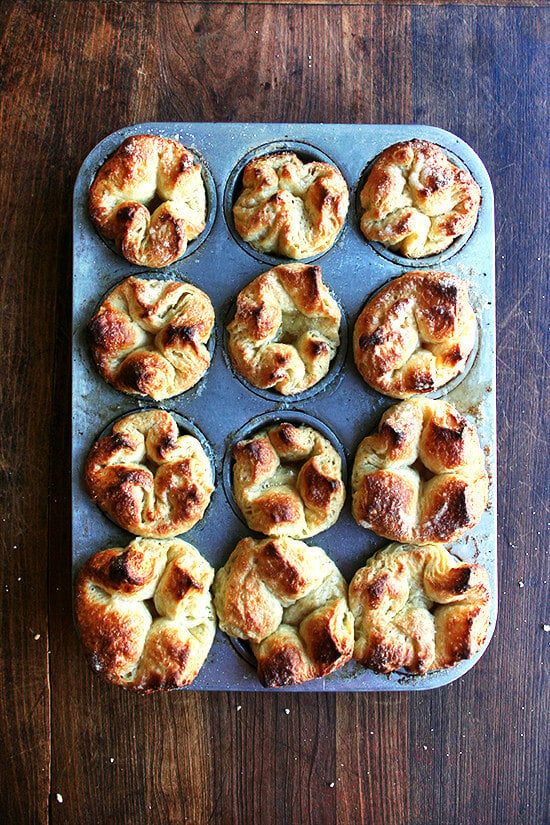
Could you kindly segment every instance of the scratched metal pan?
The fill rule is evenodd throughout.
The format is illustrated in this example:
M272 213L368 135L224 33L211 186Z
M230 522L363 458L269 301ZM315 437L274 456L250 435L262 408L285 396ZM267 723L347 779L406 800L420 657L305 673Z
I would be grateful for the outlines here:
M368 296L401 273L418 267L445 269L466 279L478 320L477 353L465 377L442 394L477 425L486 456L490 482L489 505L479 524L461 541L450 547L457 556L484 564L489 574L493 593L489 639L495 627L497 607L494 253L493 195L489 177L480 159L468 145L449 132L426 126L396 125L147 123L122 129L98 143L83 163L74 190L72 442L73 574L91 555L108 546L125 546L133 537L116 526L90 501L83 484L83 465L91 445L113 420L135 409L158 406L178 414L182 428L186 421L207 440L215 467L216 488L203 520L185 535L216 569L223 565L239 539L250 533L232 499L226 453L237 434L253 431L266 418L317 421L345 457L348 470L348 498L337 524L307 542L323 547L349 581L366 559L389 542L358 526L350 514L349 473L359 441L376 427L382 412L396 402L375 392L362 381L355 367L349 340L355 321ZM117 392L102 380L91 362L85 328L101 297L125 277L151 272L126 262L95 232L87 212L87 193L98 168L128 135L148 132L176 139L195 152L203 164L209 203L208 227L178 263L155 272L155 277L185 279L209 294L216 313L215 345L210 369L194 389L159 404ZM254 252L236 237L230 212L244 163L253 156L290 147L303 159L329 159L342 171L350 189L350 208L346 222L333 248L314 259L322 268L323 278L344 311L342 350L327 378L315 389L291 399L255 390L234 374L225 351L224 326L239 291L255 277L282 260ZM359 230L358 193L370 164L385 147L417 136L439 144L457 163L469 169L481 187L482 201L476 227L442 254L418 261L407 260L365 240ZM377 675L352 663L327 677L287 689L295 691L375 691L418 690L439 687L460 677L478 661L480 654L450 669L416 677L400 672L389 676ZM218 629L213 646L192 690L263 690L245 646L234 644Z

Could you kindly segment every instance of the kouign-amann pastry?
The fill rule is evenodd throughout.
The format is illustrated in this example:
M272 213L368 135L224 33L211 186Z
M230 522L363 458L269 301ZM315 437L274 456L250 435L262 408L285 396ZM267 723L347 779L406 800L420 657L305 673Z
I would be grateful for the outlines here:
M340 456L327 439L310 426L295 426L287 421L271 428L259 431L253 437L238 443L234 448L233 487L235 499L250 529L272 536L289 536L300 539L312 536L332 526L337 520L345 499L345 490Z
M475 223L481 199L480 188L469 172L456 167L437 145L423 140L415 139L395 144L383 151L374 164L361 193L361 205L364 211L361 220L361 230L368 240L377 241L407 257L418 258L435 254L445 250L455 238L467 232Z
M301 264L281 265L257 277L238 295L235 317L228 326L228 349L233 364L239 373L254 386L265 389L273 388L286 395L299 393L316 384L328 371L339 344L340 309L323 283L320 268Z
M192 545L177 539L166 541L135 539L125 548L112 548L99 552L85 563L76 580L74 605L78 630L92 670L111 682L132 690L146 692L179 688L192 683L206 659L214 638L216 625L210 589L215 571Z
M349 587L349 603L355 619L355 638L354 659L378 673L388 673L404 667L415 674L451 667L477 653L483 646L487 637L490 614L490 590L487 572L480 565L455 559L442 545L435 544L424 546L392 544L374 555L355 575Z
M329 163L317 161L304 163L291 151L257 158L246 165L243 176L243 188L233 208L234 224L239 235L255 249L261 252L277 254L294 259L301 259L320 254L332 245L345 220L349 201L347 184L338 169Z
M169 265L182 256L189 242L197 237L205 228L206 212L206 194L200 167L195 161L193 154L177 141L152 135L136 135L126 139L115 153L101 167L92 184L89 195L89 209L91 218L97 230L108 239L114 240L121 254L132 263L157 268ZM160 201L151 215L148 206Z
M484 457L475 427L451 405L442 401L414 398L391 407L382 417L377 433L366 437L358 447L352 474L353 514L358 524L390 539L417 544L454 541L477 524L487 503L488 481Z
M476 317L469 303L467 285L458 277L444 272L414 271L393 280L371 299L361 313L354 328L354 358L361 375L370 386L387 395L397 398L407 398L414 394L430 392L442 386L462 372L475 343L476 331Z
M187 283L130 277L114 289L104 301L88 325L93 356L101 376L117 389L125 392L146 395L158 400L169 398L190 388L202 377L211 362L207 345L214 323L214 311L209 298L204 292Z
M353 649L353 618L347 605L347 586L343 576L321 548L308 546L299 541L285 538L257 540L247 538L241 540L224 566L217 572L214 584L214 602L221 629L232 636L249 641L257 660L259 678L266 687L279 687L297 684L329 674L346 663L351 657Z
M136 535L154 538L165 538L186 532L201 519L208 505L213 488L211 465L198 439L190 435L180 435L176 421L169 413L162 410L151 410L129 415L114 423L111 435L100 438L93 446L85 464L85 480L88 491L95 503L123 528Z

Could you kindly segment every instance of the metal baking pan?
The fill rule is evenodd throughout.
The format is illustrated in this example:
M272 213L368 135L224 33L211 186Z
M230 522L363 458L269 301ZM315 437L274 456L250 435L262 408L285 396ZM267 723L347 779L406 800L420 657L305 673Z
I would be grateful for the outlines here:
M230 488L227 451L235 439L265 422L265 416L283 420L291 410L292 421L317 419L346 457L349 475L359 441L376 427L384 410L396 402L367 387L354 365L350 340L354 323L368 296L394 277L418 267L447 270L467 280L479 327L477 352L465 377L440 393L477 424L491 482L488 507L477 527L449 549L460 558L475 560L487 568L492 586L492 608L488 643L496 622L497 604L495 371L494 252L494 210L491 183L482 162L468 145L449 132L428 126L390 125L185 123L145 123L121 129L100 142L84 160L74 188L72 437L73 573L96 551L111 546L125 546L133 537L116 526L91 501L83 485L83 465L91 445L113 420L138 408L160 406L191 422L209 443L217 484L203 520L184 536L217 568L223 565L238 541L250 533L233 502ZM127 136L146 132L176 139L195 152L204 165L209 202L208 227L175 265L154 272L154 277L187 280L209 294L216 313L215 344L210 370L192 390L165 402L142 401L114 390L98 376L87 347L86 325L104 294L130 274L141 275L151 271L126 262L96 233L87 214L88 189L99 167ZM255 155L290 147L303 159L328 158L342 171L350 190L350 207L346 223L332 248L317 258L325 281L345 312L341 350L324 382L301 396L287 398L252 388L232 371L225 348L224 327L231 314L237 293L252 279L283 260L254 252L236 237L230 214L234 189L245 162ZM416 137L438 143L459 164L468 168L481 187L482 201L475 229L443 253L415 263L365 241L359 229L358 194L370 163L387 145ZM380 676L351 662L330 676L287 689L297 691L375 691L420 690L438 687L459 678L476 663L481 653L455 667L421 676L398 673ZM201 690L264 690L242 645L234 644L218 629L209 657L190 689ZM349 581L368 556L390 542L356 525L351 514L348 482L348 499L335 526L307 541L323 547Z

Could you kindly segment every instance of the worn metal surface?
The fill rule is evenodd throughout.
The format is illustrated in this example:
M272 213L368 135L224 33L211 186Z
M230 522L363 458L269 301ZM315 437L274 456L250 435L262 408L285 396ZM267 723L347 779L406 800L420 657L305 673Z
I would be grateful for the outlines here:
M238 431L254 418L270 413L279 420L291 409L294 422L301 413L317 419L334 434L335 445L341 444L347 461L348 498L339 519L333 527L307 541L322 546L349 580L367 557L389 542L358 526L350 514L349 475L358 443L375 428L383 411L396 402L370 389L359 376L352 359L351 337L354 322L369 295L403 272L420 267L445 269L466 279L479 324L478 347L466 376L432 397L443 395L477 425L490 477L489 504L478 526L450 549L459 557L478 561L488 569L493 593L490 636L494 629L497 607L496 543L494 239L493 196L487 171L470 146L446 131L426 126L403 126L296 124L148 123L126 128L105 138L87 157L80 170L74 190L72 481L73 509L73 572L90 556L107 546L125 546L133 537L115 525L90 500L83 485L82 471L87 453L96 438L116 418L139 408L162 407L192 422L209 442L216 473L216 487L204 519L184 536L217 568L222 566L239 539L251 532L236 513L228 482L226 449ZM235 240L231 219L232 191L245 159L284 147L297 151L305 159L326 156L341 169L350 189L350 208L346 222L333 248L314 259L321 267L324 279L346 314L341 350L326 379L317 387L291 399L252 388L234 374L225 351L224 326L231 314L236 294L255 277L283 260L257 253ZM96 372L87 347L86 326L103 295L130 274L148 274L158 278L187 280L209 294L216 313L215 348L210 368L195 388L166 402L145 401L113 390ZM211 208L207 229L176 264L155 272L127 263L96 234L87 214L87 191L98 168L127 136L140 133L153 133L176 139L195 152L208 169L205 177ZM431 140L471 171L483 191L477 224L469 238L459 240L442 254L420 261L408 261L364 240L359 230L357 196L366 168L379 152L392 143L417 136ZM367 691L431 689L455 680L474 665L481 654L453 668L421 677L397 673L386 678L351 663L330 676L287 689L299 691ZM252 667L218 628L213 648L191 689L206 690L263 690Z

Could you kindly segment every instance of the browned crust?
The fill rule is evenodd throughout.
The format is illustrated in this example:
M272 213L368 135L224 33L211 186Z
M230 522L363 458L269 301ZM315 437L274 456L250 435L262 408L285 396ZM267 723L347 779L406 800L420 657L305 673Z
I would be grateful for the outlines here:
M258 676L263 685L268 688L275 688L296 685L315 677L309 675L308 670L304 667L302 657L297 649L285 645L279 646L275 640L271 645L268 653L258 663Z
M364 210L361 221L361 229L367 239L377 241L406 256L419 258L441 252L451 244L454 238L467 232L475 223L481 199L480 188L470 173L456 166L437 145L422 140L415 139L388 147L377 159L361 192L361 204Z
M131 690L146 692L176 688L192 683L204 661L214 638L215 626L210 588L215 573L194 547L180 540L162 541L137 539L125 548L111 548L99 552L87 561L77 576L74 602L77 627L91 668L109 681ZM154 597L155 613L145 605Z
M172 566L170 574L165 583L165 586L174 600L179 601L188 593L193 590L199 592L204 590L204 583L200 581L196 575L178 566Z
M337 519L345 499L345 489L341 477L341 460L329 441L312 428L305 426L296 426L287 421L265 431L261 431L247 441L239 442L234 449L233 488L235 499L251 529L273 536L286 536L301 538L314 535L332 525Z
M135 535L157 538L165 538L186 532L202 518L210 499L213 488L210 464L198 440L191 436L180 436L176 422L169 413L158 409L127 416L113 424L113 433L98 440L93 446L86 461L84 475L88 492L97 505L122 527ZM145 455L154 472L144 464Z
M359 525L371 529L378 534L398 540L405 541L411 532L411 525L416 514L416 490L411 484L396 473L387 471L376 471L364 476L360 488L355 492L353 500L353 515Z
M453 666L481 650L487 637L490 617L490 590L487 572L480 565L455 559L442 545L413 546L393 544L376 553L354 576L349 589L350 606L355 617L355 658L362 664L378 673L389 673L402 667L416 674Z
M320 267L301 264L289 264L276 267L257 277L240 292L237 298L235 316L228 326L228 350L235 369L250 383L262 389L274 389L285 395L292 395L314 386L328 371L339 344L340 309L323 283Z
M304 637L306 649L313 660L318 663L319 670L324 676L339 668L353 656L352 621L344 601L338 600L311 614L302 624L301 631Z
M357 319L354 330L354 358L359 371L366 382L378 391L395 398L407 398L414 394L429 392L446 384L463 371L475 343L477 320L468 299L468 289L465 282L450 273L431 271L413 271L391 281L369 301Z
M390 539L418 544L455 540L476 525L484 512L487 500L488 480L484 458L475 427L451 405L445 402L422 399L412 399L393 406L384 414L377 433L364 439L357 450L352 477L353 515L360 525Z
M214 585L215 603L221 629L230 634L250 641L257 660L259 678L266 687L280 687L296 684L325 675L340 667L350 659L353 651L353 621L347 605L345 581L335 566L321 549L285 538L256 540L247 537L239 543L222 569L217 573Z
M118 249L131 263L154 267L163 267L175 262L186 250L188 241L196 238L205 227L206 207L206 195L199 165L195 163L192 153L176 141L152 135L138 135L127 138L99 170L91 186L89 196L89 212L96 229L106 237L115 241ZM162 201L151 216L146 203L156 194ZM136 199L146 188L151 196L146 202Z
M299 260L319 254L332 246L345 220L349 202L349 195L346 183L338 169L330 164L316 161L305 164L292 152L264 156L253 160L245 167L243 177L243 189L233 207L235 229L242 238L258 251L268 252Z
M275 580L282 585L285 593L289 596L297 597L307 588L308 584L306 576L295 563L287 557L284 545L276 541L268 541L258 553L258 568L264 576L271 580Z
M333 500L335 495L342 487L342 482L338 479L329 476L320 468L314 458L313 462L306 464L300 474L300 488L303 499L307 506L328 510Z

